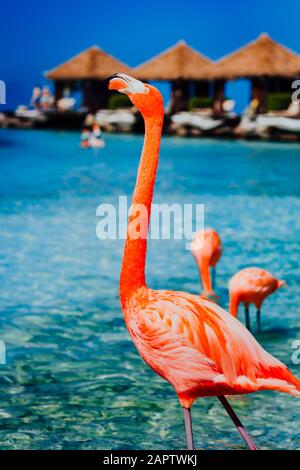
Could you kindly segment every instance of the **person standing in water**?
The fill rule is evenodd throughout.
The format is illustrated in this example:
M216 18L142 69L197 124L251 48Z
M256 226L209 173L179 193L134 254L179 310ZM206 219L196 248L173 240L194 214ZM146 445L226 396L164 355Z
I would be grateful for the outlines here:
M103 139L102 138L102 132L100 127L98 123L94 123L93 126L92 131L89 142L90 146L90 147L97 148L103 148L105 145L105 143Z
M87 148L91 145L89 145L90 139L90 135L91 135L90 131L86 128L85 127L82 131L80 141L80 146L83 148Z

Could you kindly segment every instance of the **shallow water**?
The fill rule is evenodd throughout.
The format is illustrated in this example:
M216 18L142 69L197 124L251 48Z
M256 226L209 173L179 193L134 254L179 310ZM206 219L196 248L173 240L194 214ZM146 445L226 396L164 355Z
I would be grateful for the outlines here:
M172 388L142 362L131 342L123 321L118 298L118 281L123 241L99 241L96 236L96 206L102 202L114 203L119 195L131 195L143 137L106 135L106 149L98 153L80 150L78 133L1 130L0 135L0 271L1 275L0 320L0 337L7 345L7 365L0 365L0 449L179 449L185 446L181 411ZM154 202L205 203L205 224L215 227L223 237L224 253L218 266L217 289L222 306L228 306L227 282L237 269L253 264L267 268L289 284L265 301L262 314L263 332L258 338L265 348L282 360L300 377L300 366L291 364L292 342L300 338L299 243L300 221L300 146L295 144L255 143L165 138L163 142ZM300 400L282 393L262 392L231 400L259 446L266 449L300 449ZM195 264L183 240L150 241L148 260L148 282L151 287L200 292L200 286ZM196 448L215 449L241 449L243 444L216 399L199 399L193 409Z

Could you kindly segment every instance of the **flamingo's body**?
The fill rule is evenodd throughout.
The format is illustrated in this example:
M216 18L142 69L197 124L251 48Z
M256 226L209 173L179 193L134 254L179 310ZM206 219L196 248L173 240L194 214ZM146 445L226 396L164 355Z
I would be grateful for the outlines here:
M250 328L249 309L249 304L255 304L257 311L257 316L258 328L260 328L260 311L262 304L266 297L270 295L279 288L285 285L284 281L276 279L271 273L264 269L256 267L249 267L240 271L233 276L229 282L230 304L230 313L236 317L238 313L239 304L242 303L245 307L247 328Z
M192 448L190 408L196 397L217 396L228 394L243 394L259 390L274 389L300 396L300 383L283 364L262 349L247 329L234 317L209 300L183 292L163 291L155 291L147 287L145 279L145 268L147 241L146 237L137 237L134 231L136 213L143 214L141 225L149 223L154 184L156 175L164 111L162 97L156 88L138 81L124 74L119 74L110 80L110 88L126 93L143 115L145 122L145 140L129 220L120 281L120 298L125 321L133 341L141 356L152 369L172 384L184 409L188 448ZM147 215L140 207L147 208Z
M286 392L300 396L300 383L288 370L285 366L263 349L251 334L238 320L211 301L188 293L172 291L155 291L143 286L132 296L124 311L125 321L134 343L142 357L149 366L173 385L183 407L189 408L197 397L242 394L263 390L273 389Z
M222 245L220 237L214 229L208 228L203 231L200 231L196 233L191 244L192 253L196 261L198 267L204 290L203 294L215 296L214 287L211 279L210 270L211 266L214 270L222 254Z

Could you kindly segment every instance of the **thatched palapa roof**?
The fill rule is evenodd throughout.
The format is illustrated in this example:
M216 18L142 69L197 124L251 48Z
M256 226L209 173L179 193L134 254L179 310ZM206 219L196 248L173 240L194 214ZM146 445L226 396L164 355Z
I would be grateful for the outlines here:
M296 77L300 72L300 56L282 45L276 42L265 33L260 35L258 39L247 44L243 47L222 58L216 62L207 67L205 71L209 79L229 79L246 78L266 76L273 77Z
M93 46L77 55L69 60L46 73L46 78L54 80L70 80L93 79L97 79L102 80L117 72L132 73L129 67L104 51L97 46Z
M179 41L178 43L142 64L134 69L134 76L143 80L162 81L171 81L180 79L193 80L202 80L202 71L204 67L211 63L209 59L198 52L189 46L183 41Z

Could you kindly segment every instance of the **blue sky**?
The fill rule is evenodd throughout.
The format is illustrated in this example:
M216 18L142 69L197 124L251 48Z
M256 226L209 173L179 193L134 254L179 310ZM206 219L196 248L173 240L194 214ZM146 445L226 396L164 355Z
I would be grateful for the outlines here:
M7 83L7 107L13 108L20 103L28 103L33 85L44 83L43 72L47 70L93 44L97 44L129 65L135 66L168 47L179 39L184 39L192 46L213 59L217 59L256 37L262 32L266 31L276 40L300 53L300 39L299 28L300 6L299 0L243 0L194 0L190 1L164 0L112 0L108 1L96 0L83 1L55 0L41 2L30 0L24 1L19 0L1 3L1 14L0 79ZM227 93L240 101L240 106L245 101L248 88L246 83L241 82L230 86Z

